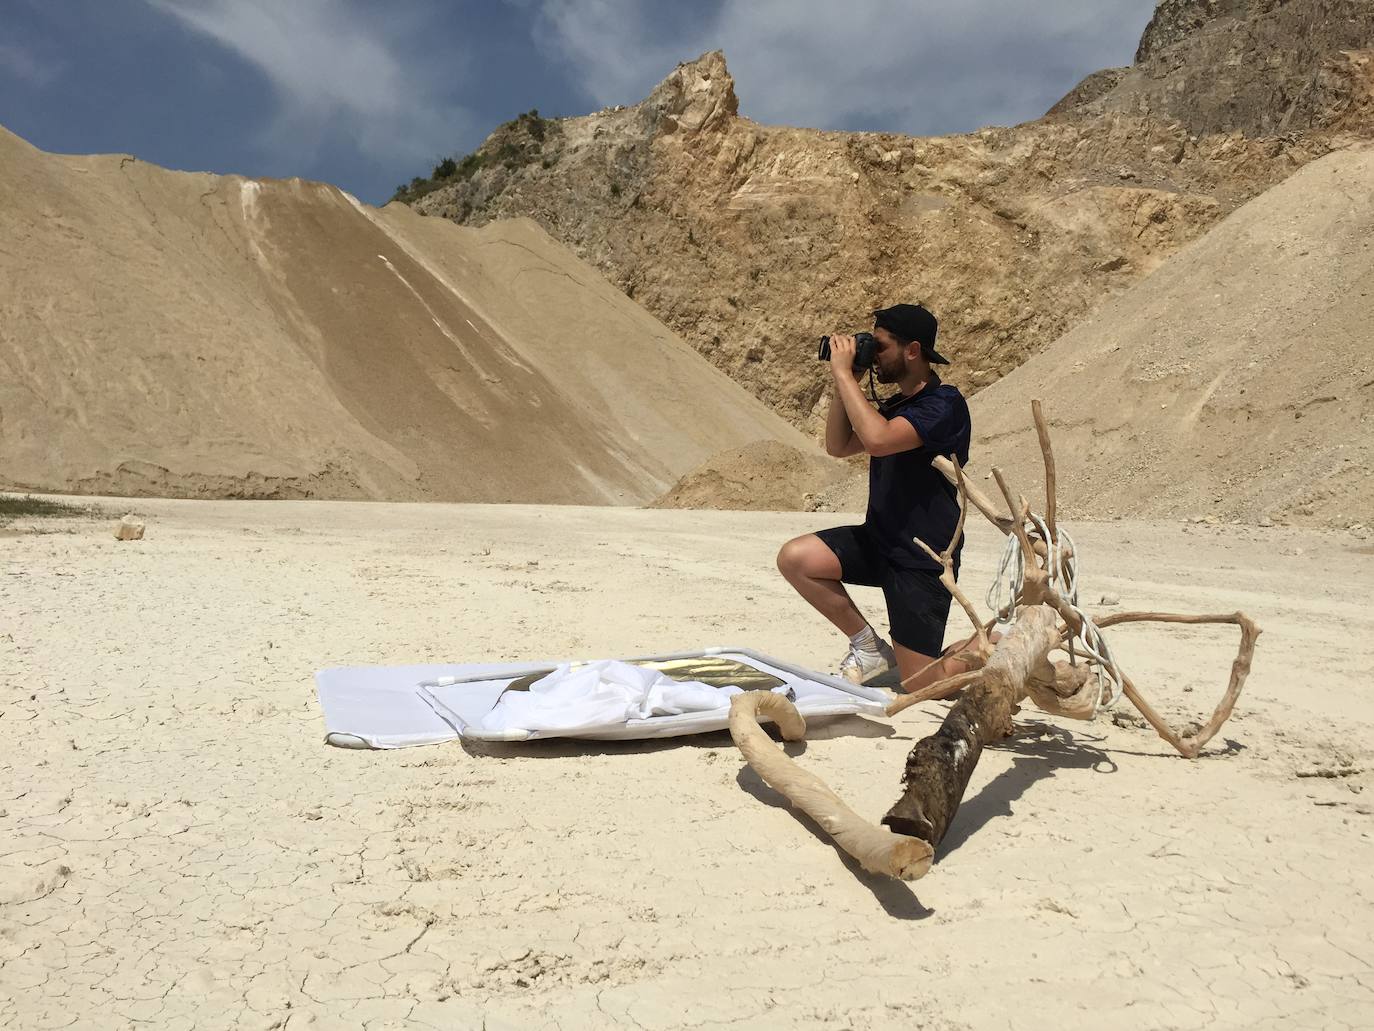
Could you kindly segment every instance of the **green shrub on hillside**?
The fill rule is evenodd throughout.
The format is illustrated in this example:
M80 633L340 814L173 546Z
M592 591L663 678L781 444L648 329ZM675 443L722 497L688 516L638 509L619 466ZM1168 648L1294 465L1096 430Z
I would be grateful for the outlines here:
M443 186L470 180L478 171L492 163L513 170L538 161L543 168L549 168L557 161L557 155L544 155L544 143L551 136L561 132L561 125L555 120L541 118L535 108L497 127L482 147L460 158L445 157L435 165L429 178L415 177L410 183L398 186L391 200L412 203Z

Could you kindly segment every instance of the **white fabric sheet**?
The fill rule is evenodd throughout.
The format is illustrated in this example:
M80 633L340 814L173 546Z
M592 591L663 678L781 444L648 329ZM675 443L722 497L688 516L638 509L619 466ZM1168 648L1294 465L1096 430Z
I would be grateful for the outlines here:
M484 723L514 678L556 665L503 663L334 668L315 674L329 744L344 747L384 749L449 741L461 736L477 740L515 741L554 737L609 739L658 738L726 729L730 688L699 687L723 698L724 705L694 710L683 704L692 694L652 697L646 688L639 716L617 708L609 722L596 723L585 717L579 724L567 719L564 729L535 729L511 724L504 729L487 729ZM719 655L743 661L780 679L795 696L796 708L808 718L861 713L881 715L890 696L880 689L858 687L840 679L741 648L714 648L642 658L664 659ZM631 666L636 675L658 673ZM508 700L531 692L510 692ZM652 715L653 707L662 706L662 714Z
M574 670L567 662L523 691L505 693L480 723L484 732L528 731L568 731L653 717L728 708L730 696L741 692L738 687L717 688L698 682L677 682L661 672L615 660L600 660Z

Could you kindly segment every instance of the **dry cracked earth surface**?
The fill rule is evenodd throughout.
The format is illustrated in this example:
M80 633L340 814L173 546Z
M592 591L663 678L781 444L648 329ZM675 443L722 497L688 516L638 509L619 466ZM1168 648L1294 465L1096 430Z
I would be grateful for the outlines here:
M782 539L843 517L791 514L302 502L139 502L147 539L115 542L112 518L20 521L0 533L0 895L0 1026L15 1027L715 1028L1026 1027L1367 1027L1374 1023L1374 790L1373 617L1363 603L1374 567L1371 542L1351 533L1118 522L1078 524L1086 601L1112 595L1122 608L1248 612L1264 627L1250 684L1235 716L1199 761L1181 760L1123 707L1083 725L1022 713L1018 735L985 754L930 876L910 885L864 875L746 768L725 734L662 742L349 751L326 747L311 672L332 665L608 656L732 641L828 669L843 643L791 596L771 566ZM873 819L895 800L904 754L944 713L934 702L890 721L850 718L814 728L797 758ZM1223 686L1236 640L1214 627L1110 630L1123 666L1181 724L1211 709ZM964 581L982 592L1000 548L980 525L967 552Z

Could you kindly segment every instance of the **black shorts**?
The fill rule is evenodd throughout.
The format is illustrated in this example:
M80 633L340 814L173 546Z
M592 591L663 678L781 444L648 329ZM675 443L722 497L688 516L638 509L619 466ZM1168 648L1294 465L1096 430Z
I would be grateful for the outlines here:
M952 598L934 571L913 570L894 566L872 539L866 527L860 525L838 527L817 531L816 536L826 544L840 560L843 583L881 588L885 597L892 640L908 649L934 658L941 653Z

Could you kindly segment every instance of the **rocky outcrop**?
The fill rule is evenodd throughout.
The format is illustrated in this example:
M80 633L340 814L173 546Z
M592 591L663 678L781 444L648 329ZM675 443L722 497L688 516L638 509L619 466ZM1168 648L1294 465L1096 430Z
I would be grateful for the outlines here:
M1153 16L1143 32L1133 62L1138 65L1146 64L1171 46L1195 36L1203 27L1219 18L1235 18L1243 16L1247 9L1259 6L1254 0L1159 0ZM1280 5L1272 0L1264 0L1264 7L1271 10Z
M738 100L721 51L714 51L704 55L696 61L679 65L647 98L642 107L656 115L654 123L661 132L668 133L679 131L690 133L722 130L738 113Z
M506 143L499 133L482 146L473 175L450 182L415 203L416 210L473 225L516 216L532 217L749 390L799 425L815 430L827 382L814 357L814 341L822 332L866 327L871 308L898 300L922 300L939 314L953 381L974 391L999 379L1241 204L1342 143L1361 94L1351 84L1362 59L1339 48L1369 37L1368 20L1340 0L1293 0L1289 3L1163 4L1142 43L1143 66L1099 72L1039 122L948 137L916 138L894 134L828 132L757 124L738 116L734 86L719 52L679 66L639 105L562 120L522 162L488 161ZM1350 24L1305 38L1282 68L1323 67L1301 104L1284 117L1277 94L1253 88L1241 108L1213 102L1207 84L1225 39L1255 68L1254 83L1262 82L1281 34L1316 25L1320 10L1351 8Z
M1369 106L1374 87L1370 60L1374 53L1374 5L1365 0L1162 0L1142 36L1133 67L1122 71L1110 89L1100 91L1101 79L1091 76L1051 111L1094 118L1110 111L1172 119L1194 134L1239 132L1252 137L1303 131L1370 131Z

